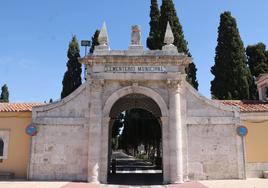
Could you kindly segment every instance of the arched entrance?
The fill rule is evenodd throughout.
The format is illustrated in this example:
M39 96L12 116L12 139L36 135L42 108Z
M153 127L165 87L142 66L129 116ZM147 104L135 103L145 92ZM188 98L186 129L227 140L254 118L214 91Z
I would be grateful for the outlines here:
M130 86L118 90L109 97L106 102L103 108L103 114L102 125L103 123L102 135L107 138L102 140L100 168L100 182L107 182L109 175L111 171L111 158L112 160L111 141L112 127L122 112L126 113L124 112L131 110L140 110L145 112L151 115L150 117L158 123L154 125L160 127L160 134L159 142L161 142L160 147L161 153L160 170L156 172L160 178L160 181L165 182L169 177L169 161L167 156L165 156L165 153L168 153L168 140L166 139L168 134L168 110L166 104L160 95L156 92L151 89L145 87L139 86Z
M145 95L133 93L125 96L115 102L110 112L109 132L108 171L108 183L117 184L161 184L163 180L162 159L162 132L161 111L155 101Z

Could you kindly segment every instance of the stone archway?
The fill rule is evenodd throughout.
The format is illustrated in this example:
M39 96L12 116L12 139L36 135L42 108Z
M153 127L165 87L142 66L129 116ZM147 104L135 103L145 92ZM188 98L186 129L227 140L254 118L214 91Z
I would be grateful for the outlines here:
M168 109L166 104L162 97L156 92L151 89L145 87L139 86L129 86L118 90L111 95L106 101L103 107L102 131L101 153L101 157L99 173L99 181L107 183L108 167L108 159L109 157L107 152L109 147L109 130L111 122L111 117L124 108L132 108L129 106L115 105L118 101L126 99L126 96L133 95L145 96L145 100L139 104L135 104L140 108L147 110L155 114L160 119L162 127L162 137L163 159L163 180L164 182L168 181L169 173L169 158L164 155L168 153L168 141L167 137L168 133ZM129 103L128 105L134 105Z
M141 94L151 98L153 100L154 100L159 107L161 111L162 117L168 117L168 113L169 113L167 106L164 100L158 93L151 89L146 87L141 86L137 86L133 85L134 86L130 86L122 88L113 93L106 101L103 107L103 116L105 117L109 116L110 111L113 105L117 100L126 95L135 93L137 94Z

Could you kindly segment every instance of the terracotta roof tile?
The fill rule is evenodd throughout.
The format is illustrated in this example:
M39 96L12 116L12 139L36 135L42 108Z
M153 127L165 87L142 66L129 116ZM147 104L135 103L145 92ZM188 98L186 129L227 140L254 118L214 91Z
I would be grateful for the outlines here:
M239 107L241 112L268 112L268 102L258 101L249 101L233 100L220 100L218 101L226 105L236 106Z
M43 103L0 103L0 112L31 112L33 107L38 106L46 105Z

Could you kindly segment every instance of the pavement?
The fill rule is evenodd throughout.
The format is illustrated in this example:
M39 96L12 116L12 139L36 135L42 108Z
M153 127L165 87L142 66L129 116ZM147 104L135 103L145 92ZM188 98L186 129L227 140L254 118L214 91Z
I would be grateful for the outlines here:
M23 181L0 181L0 188L126 188L130 187L139 188L137 187L146 188L268 188L268 179L263 179L255 178L257 179L237 180L210 180L194 182L187 182L183 184L169 185L162 185L142 186L138 186L116 185L102 185L104 184L99 185L86 183L64 182L51 182Z
M201 181L199 182L209 188L268 188L268 179L256 178L250 178L246 180L211 180Z

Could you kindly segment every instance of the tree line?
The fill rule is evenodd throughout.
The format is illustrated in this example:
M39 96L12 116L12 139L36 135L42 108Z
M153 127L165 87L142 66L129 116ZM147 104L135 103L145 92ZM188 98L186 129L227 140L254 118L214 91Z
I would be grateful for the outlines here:
M268 73L268 52L264 43L258 43L254 45L250 45L244 48L243 42L240 36L238 27L235 19L228 11L221 14L220 19L220 23L218 29L218 35L215 59L215 65L211 69L211 73L215 76L211 83L211 90L212 98L216 99L225 100L253 100L258 99L258 93L257 88L255 82L256 78L261 74Z

